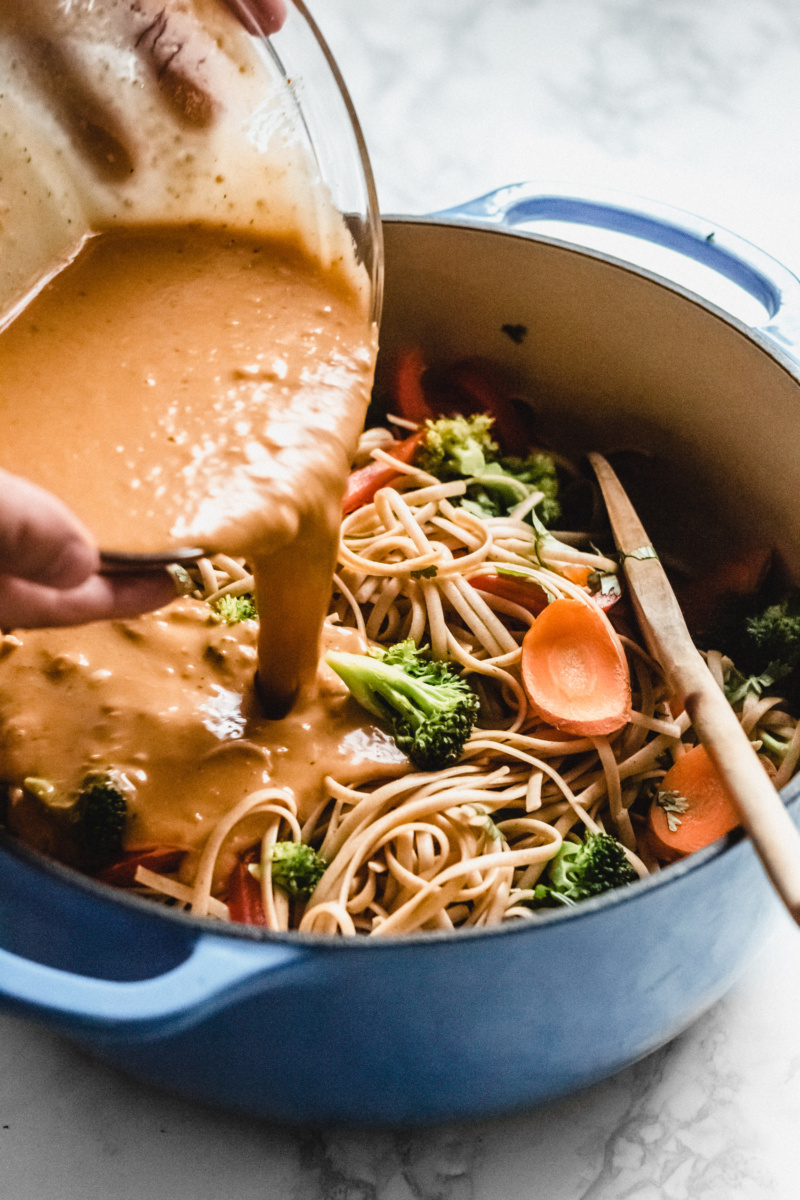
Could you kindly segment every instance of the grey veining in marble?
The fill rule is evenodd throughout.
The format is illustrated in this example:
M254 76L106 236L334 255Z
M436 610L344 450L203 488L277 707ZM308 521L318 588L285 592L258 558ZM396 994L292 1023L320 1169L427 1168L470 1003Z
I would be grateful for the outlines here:
M741 233L800 270L800 231L796 220L800 156L800 9L794 0L487 0L321 0L314 9L341 63L366 132L385 211L431 211L520 179L545 178L617 188L657 198L709 217Z
M7 1020L0 1021L0 1200L651 1200L796 1200L800 1195L800 942L795 929L781 919L772 942L729 996L673 1044L600 1086L537 1111L497 1121L411 1133L315 1132L283 1129L210 1111L124 1079L47 1032ZM800 270L800 7L795 0L317 0L311 4L340 61L365 127L385 210L421 212L441 208L521 178L544 178L620 188L682 206L730 226Z

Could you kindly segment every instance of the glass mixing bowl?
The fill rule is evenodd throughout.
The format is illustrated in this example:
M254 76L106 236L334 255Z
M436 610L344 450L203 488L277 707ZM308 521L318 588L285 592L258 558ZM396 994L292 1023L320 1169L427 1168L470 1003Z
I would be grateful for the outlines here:
M343 262L364 301L365 319L377 325L382 299L383 244L374 183L358 122L335 62L302 2L289 2L281 30L267 38L256 0L205 0L75 0L55 6L51 0L28 0L0 9L0 72L5 82L0 102L0 313L7 324L93 233L117 226L202 223L267 236L297 235L306 252L323 266ZM116 554L116 568L140 568L143 560ZM162 560L181 558L173 549ZM21 461L13 468L30 475Z
M383 291L383 239L377 196L366 146L353 105L335 60L302 0L295 0L289 4L286 21L279 33L259 40L262 53L268 55L281 75L295 107L297 123L303 126L307 141L307 151L314 159L335 206L343 214L353 240L358 258L369 275L372 297L371 314L376 326L380 321Z

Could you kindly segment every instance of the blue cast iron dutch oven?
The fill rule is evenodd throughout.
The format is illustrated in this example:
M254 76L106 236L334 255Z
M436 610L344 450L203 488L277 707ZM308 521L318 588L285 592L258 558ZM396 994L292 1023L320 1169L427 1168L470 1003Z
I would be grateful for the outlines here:
M403 1124L482 1116L541 1102L600 1079L666 1043L721 997L764 939L778 905L748 842L735 835L642 882L532 923L516 921L492 930L370 941L274 934L198 921L101 886L6 839L0 846L0 1001L4 1010L54 1027L129 1073L203 1101L286 1121ZM386 219L386 301L381 343L386 360L400 344L419 343L433 363L478 354L501 364L519 395L530 397L544 431L578 452L589 447L654 455L702 498L690 521L669 486L653 488L652 519L678 544L701 526L710 540L725 528L775 543L797 577L800 542L800 364L796 356L800 285L790 273L740 239L686 214L634 202L520 184L432 218ZM529 231L539 219L619 231L692 260L736 287L764 317L750 326L677 285L608 255ZM800 785L791 784L783 796L797 820Z

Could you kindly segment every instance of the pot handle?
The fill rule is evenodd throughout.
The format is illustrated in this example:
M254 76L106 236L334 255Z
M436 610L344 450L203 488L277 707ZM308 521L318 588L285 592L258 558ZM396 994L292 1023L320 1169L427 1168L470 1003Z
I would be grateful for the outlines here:
M72 973L26 959L0 948L0 1010L30 1018L39 1019L67 1034L88 1036L93 1043L150 1039L171 1034L194 1025L224 1007L262 990L272 975L286 967L303 961L307 956L299 949L276 943L238 941L205 934L196 939L186 960L157 977L133 982L104 980Z
M485 223L507 229L538 220L560 221L577 226L588 226L623 233L680 253L711 269L739 286L761 304L767 315L765 323L751 327L781 351L800 362L800 280L784 266L746 240L706 220L667 205L602 189L572 189L565 184L523 183L504 187L467 203L433 214L441 219Z

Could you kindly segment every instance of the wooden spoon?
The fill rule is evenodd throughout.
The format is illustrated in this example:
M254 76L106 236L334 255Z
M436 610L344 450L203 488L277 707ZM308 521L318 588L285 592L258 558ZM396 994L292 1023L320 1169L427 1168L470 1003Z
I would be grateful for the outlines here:
M800 925L800 835L763 768L737 718L693 642L667 576L626 493L612 467L602 455L593 453L587 455L602 491L632 600L649 651L663 669L670 693L683 703L697 734L726 785L743 824L776 891L796 922Z

